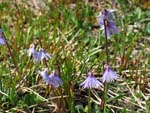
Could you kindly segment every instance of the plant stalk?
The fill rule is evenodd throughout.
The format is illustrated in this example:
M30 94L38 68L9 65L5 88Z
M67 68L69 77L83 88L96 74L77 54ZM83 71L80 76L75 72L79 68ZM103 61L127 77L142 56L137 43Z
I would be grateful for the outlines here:
M107 25L107 21L108 20L104 19L104 26L105 38L105 44L106 54L107 60L106 61L108 65L109 63L109 57L108 46L108 42L107 31L106 27Z
M8 49L10 56L11 57L15 67L17 73L19 73L19 71L17 63L15 60L13 53L11 50L10 46L9 45L5 36L4 37L6 41L6 45Z
M109 57L108 46L108 42L107 31L106 27L107 25L107 21L108 20L104 19L104 25L105 39L105 43L106 57L107 57L106 62L107 66L109 63ZM107 84L105 81L104 86L103 94L102 101L100 106L100 110L104 113L105 113L106 105L107 91Z
M88 113L91 113L91 105L90 101L91 97L90 88L88 91Z

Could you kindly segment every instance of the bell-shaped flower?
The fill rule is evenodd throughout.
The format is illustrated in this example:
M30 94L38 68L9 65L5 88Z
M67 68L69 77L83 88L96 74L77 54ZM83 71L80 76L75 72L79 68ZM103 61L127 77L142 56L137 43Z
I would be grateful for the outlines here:
M52 73L51 75L50 73L49 79L50 77L49 82L54 88L56 88L62 85L63 83L60 77L56 72L55 69Z
M48 60L48 59L52 58L51 54L49 54L42 48L40 48L38 54L38 60L41 61L44 59Z
M36 49L34 44L31 44L29 49L27 51L29 57L31 57L32 56L34 60L35 61L39 61L39 54Z
M0 29L0 45L6 45L6 41L4 37L4 35L2 29Z
M118 79L119 78L117 74L115 73L117 72L115 72L111 69L109 65L107 65L104 73L102 77L102 81L103 83L108 82L113 82L113 81Z
M114 19L114 15L113 14L114 10L108 10L104 9L106 10L101 11L97 17L98 19L98 21L101 27L105 29L103 30L107 30L105 31L106 33L107 38L110 38L111 35L114 34L118 33L118 29L115 23Z
M40 75L44 80L48 85L49 83L49 79L50 81L48 73L48 68L46 68L42 71L38 71L38 72Z
M40 47L39 52L37 51L34 44L31 44L29 49L27 51L29 57L31 57L32 56L35 62L36 61L41 61L42 63L43 59L49 60L48 59L52 57L51 55L46 52L45 51L42 47L41 49Z
M86 89L99 88L97 87L102 86L102 84L96 79L91 71L89 71L88 74L88 76L84 82L79 85L82 86L83 89L88 88Z

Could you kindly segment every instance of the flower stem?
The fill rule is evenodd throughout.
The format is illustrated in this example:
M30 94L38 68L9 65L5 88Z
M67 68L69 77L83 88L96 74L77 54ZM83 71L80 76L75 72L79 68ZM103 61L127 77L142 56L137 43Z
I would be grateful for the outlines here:
M4 37L6 41L6 43L10 56L11 57L15 67L17 73L19 73L19 71L17 63L15 60L13 53L11 50L11 49L7 41L6 37Z
M108 86L107 88L107 83L105 83L104 86L104 109L103 113L105 113L106 107L106 102L107 96L107 92Z
M107 57L106 62L107 66L109 63L109 57L108 46L108 42L107 31L106 27L107 25L107 21L108 20L104 19L104 25L105 39L105 43L106 57ZM106 105L107 91L107 84L105 81L104 86L103 94L102 101L100 107L100 108L103 112L104 113L105 113Z
M106 102L107 96L107 92L108 86L107 88L107 83L105 81L104 86L104 88L102 100L100 107L100 111L101 109L102 113L105 113L106 107Z
M90 90L88 90L88 113L91 113L91 105L90 101L91 95Z
M107 21L108 20L104 19L104 25L105 37L105 45L106 53L107 61L106 61L108 65L109 61L109 57L108 48L108 42L107 31L106 27L107 25Z

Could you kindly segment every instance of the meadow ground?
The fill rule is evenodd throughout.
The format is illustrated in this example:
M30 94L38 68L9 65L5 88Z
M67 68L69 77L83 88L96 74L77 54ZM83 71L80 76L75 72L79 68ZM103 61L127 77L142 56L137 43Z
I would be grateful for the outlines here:
M103 113L150 113L150 20L149 3L144 0L141 2L137 2L125 0L63 0L26 0L18 0L14 1L8 0L2 0L0 3L0 25L1 29L0 40L0 112L13 113ZM108 40L105 33L107 29L103 29L100 25L98 17L99 13L108 9L113 9L114 20L119 32L116 34L111 35ZM103 82L104 71L108 64L107 57L109 61L110 70L114 70L119 78L111 83ZM86 78L90 81L83 87L97 87L95 88L83 88L81 85ZM45 75L50 74L51 78ZM51 79L56 81L50 81ZM56 74L60 76L55 76Z

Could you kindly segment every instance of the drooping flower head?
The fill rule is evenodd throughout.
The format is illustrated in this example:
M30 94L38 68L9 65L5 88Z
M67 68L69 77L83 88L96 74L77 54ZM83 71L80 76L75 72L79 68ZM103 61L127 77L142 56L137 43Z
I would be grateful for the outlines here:
M99 88L97 87L102 86L102 84L96 79L91 71L89 71L88 74L88 76L84 82L79 85L82 86L83 89L88 88L86 89Z
M49 84L49 77L48 72L48 68L46 68L42 71L38 71L38 72L47 84Z
M52 56L49 54L42 48L39 49L39 52L37 51L34 44L31 44L29 49L27 51L29 57L31 57L32 56L34 60L35 61L37 61L42 62L45 58L47 60L51 58Z
M4 37L4 35L2 29L0 29L0 45L6 45L6 41Z
M51 75L50 73L49 79L49 83L55 88L56 88L62 85L63 83L60 77L56 72L55 69L52 73Z
M102 81L103 83L108 82L113 82L113 81L118 79L119 78L115 71L112 70L109 65L107 65L104 73L102 77Z
M110 38L111 35L114 34L118 33L118 29L115 23L114 19L114 15L113 14L114 10L109 10L103 9L105 10L101 11L97 17L98 17L98 21L101 27L103 27L106 31L105 30L107 38Z
M57 71L53 71L52 74L49 75L48 72L48 68L46 68L42 71L38 71L38 72L47 84L51 85L53 88L56 88L62 85L63 83L61 79L57 73L55 72Z
M42 61L44 59L48 60L48 59L52 58L52 56L46 52L43 48L40 48L38 54L39 61Z

